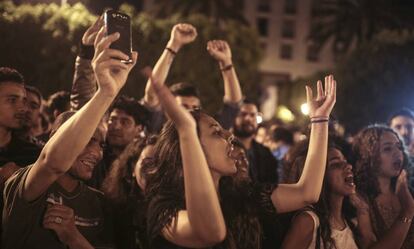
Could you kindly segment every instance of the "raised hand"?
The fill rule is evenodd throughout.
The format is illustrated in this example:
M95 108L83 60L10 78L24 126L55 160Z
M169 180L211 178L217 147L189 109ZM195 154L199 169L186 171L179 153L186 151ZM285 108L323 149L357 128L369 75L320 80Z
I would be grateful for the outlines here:
M404 213L411 219L414 215L414 200L410 192L408 187L407 176L406 170L402 170L397 180L396 187L396 193L400 201L401 206Z
M351 194L349 197L351 203L356 209L358 214L369 214L369 206L368 204L360 194L355 192L356 193Z
M174 122L175 126L179 133L182 132L191 130L196 128L196 123L194 119L191 115L188 110L186 110L183 106L179 105L170 91L165 85L158 82L152 77L151 69L145 68L143 73L148 77L151 84L153 88L155 93L157 96L164 111L169 118Z
M329 118L331 112L336 101L336 82L334 79L333 75L325 76L325 89L323 89L321 80L317 82L317 95L314 99L312 89L308 86L306 86L307 104L309 108L309 114L310 118L321 117L325 118Z
M177 52L181 47L185 45L194 41L197 36L197 31L195 27L190 24L182 23L181 23L174 25L174 26L171 32L170 39L167 45L170 48Z
M125 64L120 60L127 60L130 58L121 51L109 48L112 42L116 41L121 35L117 32L105 37L106 32L105 27L102 27L96 36L95 43L94 41L95 52L92 64L98 84L99 89L112 96L115 96L126 82L129 73L136 63L138 55L136 51L132 52L132 58L133 62L129 64Z
M224 65L221 66L224 66L232 64L232 55L230 47L226 41L222 40L212 40L207 43L207 50L212 57L217 60Z
M104 23L103 16L100 16L95 22L95 23L86 30L82 38L82 44L88 46L90 46L94 45L94 42L99 31L104 25Z
M74 239L74 238L79 232L75 225L74 213L72 209L66 206L58 204L54 204L49 206L46 211L43 220L43 224L44 228L53 230L56 234L61 242L67 245L71 243Z

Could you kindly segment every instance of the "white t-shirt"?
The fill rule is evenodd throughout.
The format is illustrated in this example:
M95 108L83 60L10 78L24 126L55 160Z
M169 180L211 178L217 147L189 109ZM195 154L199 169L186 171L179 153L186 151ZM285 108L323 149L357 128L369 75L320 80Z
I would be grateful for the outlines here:
M342 230L340 230L332 229L331 234L332 239L335 241L335 245L337 246L337 249L358 249L358 248L354 239L352 231L346 222L346 227ZM319 226L319 219L317 215L313 212L311 211L303 211L306 213L311 216L314 222L313 237L308 249L315 249L316 245L316 242L317 230ZM320 240L320 247L323 248L323 241L321 237Z

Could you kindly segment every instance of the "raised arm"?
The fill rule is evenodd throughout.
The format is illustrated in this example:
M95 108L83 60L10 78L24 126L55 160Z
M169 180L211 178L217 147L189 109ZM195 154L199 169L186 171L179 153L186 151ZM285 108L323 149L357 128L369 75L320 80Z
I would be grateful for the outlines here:
M154 81L158 82L163 85L168 75L170 68L175 56L181 48L183 46L194 41L197 35L197 30L190 24L181 23L176 25L172 28L170 39L160 58L158 60L153 70L153 76ZM154 92L151 85L149 79L146 85L144 99L145 106L151 109L157 108L159 105L159 101L158 97Z
M119 32L106 37L104 35L105 31L102 27L95 40L95 55L92 63L98 84L98 89L90 101L60 127L44 147L38 159L29 172L24 187L23 198L29 201L35 200L58 178L70 169L79 154L85 147L89 141L98 125L102 117L119 91L126 81L129 72L135 64L137 57L137 53L133 53L134 64L126 65L117 60L112 58L129 58L118 50L109 49L110 44L119 38Z
M218 61L224 83L224 96L223 100L225 103L238 104L242 99L242 93L239 82L232 60L232 55L230 47L226 41L220 40L212 40L207 43L207 50L212 57Z
M80 48L80 52L76 59L75 64L75 70L73 80L71 93L70 98L71 110L78 110L84 105L92 98L95 93L97 89L97 84L91 62L94 54L94 42L97 34L100 29L104 24L103 18L101 15L95 22L95 23L86 30L82 38Z
M163 229L163 236L168 240L178 245L192 248L207 247L218 243L225 239L226 232L226 228L219 201L208 165L197 134L195 121L188 111L183 106L178 105L170 91L164 85L154 83L153 87L159 98L163 109L169 117L174 123L179 135L180 148L183 166L186 210L182 210L178 213L178 217Z
M332 75L325 77L325 90L323 90L322 82L318 80L317 87L317 97L313 99L313 94L311 88L306 85L307 101L310 111L311 127L309 147L302 175L297 183L293 184L280 184L274 191L271 196L273 204L279 212L287 212L299 209L318 200L321 190L326 166L327 154L328 132L328 119L336 100L336 82Z

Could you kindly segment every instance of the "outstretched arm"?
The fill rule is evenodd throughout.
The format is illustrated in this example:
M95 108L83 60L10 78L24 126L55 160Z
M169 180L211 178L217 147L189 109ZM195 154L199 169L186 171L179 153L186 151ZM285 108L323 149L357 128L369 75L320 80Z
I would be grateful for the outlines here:
M102 117L126 81L129 72L135 64L137 57L137 53L133 53L133 57L134 63L129 65L121 63L120 60L112 59L113 57L126 59L129 57L117 50L109 49L111 43L119 38L119 33L115 33L109 36L105 37L105 29L102 27L97 36L95 42L95 55L92 63L98 84L98 90L89 102L61 126L44 147L38 159L29 172L24 187L23 198L28 201L36 200L55 180L68 171L78 156L88 143L99 123Z
M310 109L311 127L309 147L304 167L303 172L298 182L294 184L280 184L274 191L271 196L273 204L280 213L287 212L299 209L307 205L318 201L322 186L326 166L327 154L328 132L328 119L336 100L336 82L332 75L325 77L325 89L323 91L322 82L318 80L317 87L317 97L313 98L312 89L306 85L307 103Z
M238 104L242 99L242 93L239 82L232 60L232 55L230 47L226 41L220 40L212 40L207 43L207 49L210 55L218 61L224 83L224 96L223 100L225 103Z
M154 82L153 85L155 91L166 114L174 123L179 135L179 141L183 167L186 209L179 212L178 217L163 229L163 236L168 240L178 245L188 247L207 247L218 243L225 239L226 232L226 228L219 201L213 181L203 150L196 131L196 123L190 113L177 103L168 88L161 84Z
M181 48L183 46L194 41L197 35L197 30L190 24L181 23L176 25L172 28L170 39L168 43L161 56L157 62L153 70L153 76L154 81L164 84L173 61L176 54ZM159 100L157 94L155 94L150 83L150 80L148 80L146 85L144 98L144 102L147 107L151 109L157 108L159 105Z

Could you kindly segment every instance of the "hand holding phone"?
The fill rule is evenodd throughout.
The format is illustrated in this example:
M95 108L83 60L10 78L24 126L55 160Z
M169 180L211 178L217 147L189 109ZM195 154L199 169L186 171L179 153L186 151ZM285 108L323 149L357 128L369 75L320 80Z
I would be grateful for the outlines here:
M133 62L132 57L132 50L131 27L131 21L129 16L123 13L113 10L107 10L104 15L104 20L107 32L106 35L110 35L116 32L118 32L120 35L119 39L112 43L110 47L111 49L115 49L119 50L129 57L129 59L125 60L118 58L124 63L128 64Z

